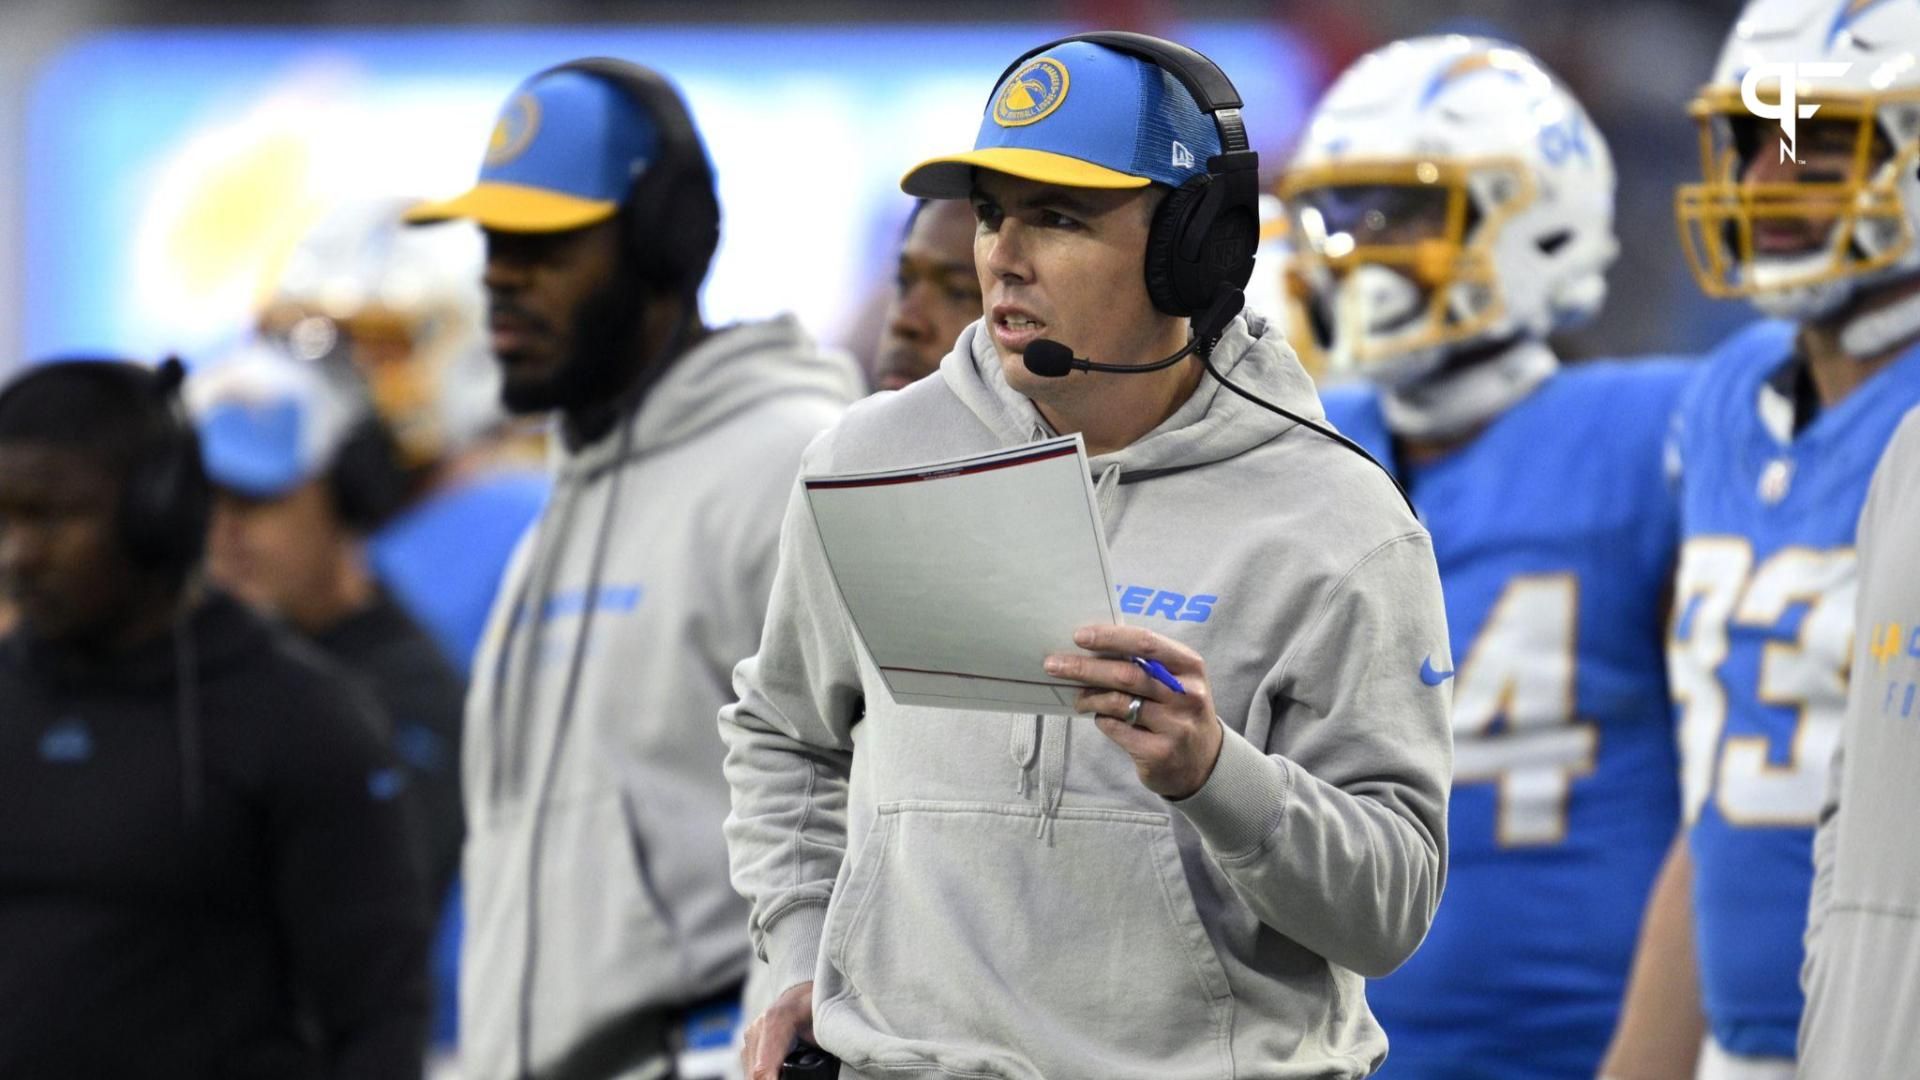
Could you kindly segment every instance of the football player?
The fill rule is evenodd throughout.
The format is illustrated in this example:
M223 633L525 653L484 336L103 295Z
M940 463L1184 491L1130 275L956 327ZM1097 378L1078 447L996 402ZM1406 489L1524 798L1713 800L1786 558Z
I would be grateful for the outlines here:
M1673 433L1684 536L1669 645L1669 667L1681 725L1686 843L1676 846L1671 878L1691 882L1691 920L1660 917L1687 897L1679 888L1657 896L1623 1025L1608 1067L1613 1076L1692 1075L1697 1050L1700 1077L1790 1078L1803 1000L1799 980L1812 871L1811 840L1846 697L1856 577L1853 536L1873 468L1902 414L1920 401L1920 175L1920 9L1865 0L1753 0L1733 29L1711 79L1690 108L1701 128L1703 182L1682 187L1677 203L1683 239L1695 277L1710 296L1746 298L1769 317L1720 345L1681 401ZM1709 1036L1702 1045L1673 1037L1702 1006Z
M1667 420L1688 368L1666 360L1562 365L1547 337L1597 313L1617 246L1613 230L1615 176L1607 145L1578 101L1530 54L1499 41L1455 35L1399 41L1363 57L1338 79L1319 106L1279 194L1293 216L1294 272L1307 283L1308 320L1335 370L1361 378L1323 395L1328 417L1397 472L1432 533L1458 672L1427 665L1420 676L1432 685L1454 678L1451 882L1424 946L1399 972L1369 985L1368 1000L1390 1039L1386 1077L1592 1077L1613 1027L1646 893L1677 828L1677 763L1661 657L1663 604L1675 559L1676 519L1661 460Z

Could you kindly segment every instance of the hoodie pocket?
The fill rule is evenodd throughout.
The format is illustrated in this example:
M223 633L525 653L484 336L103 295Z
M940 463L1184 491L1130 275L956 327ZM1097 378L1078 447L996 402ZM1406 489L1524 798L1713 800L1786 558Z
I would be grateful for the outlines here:
M650 865L645 835L641 827L639 813L630 794L624 791L619 794L619 803L635 880L648 909L655 922L664 927L669 937L678 940L680 932L662 895Z
M1057 810L1047 838L1035 838L1036 812L1027 806L904 802L883 805L829 916L826 937L829 963L819 1016L821 1038L854 1067L930 1064L965 1075L1024 1077L1102 1076L1222 1080L1230 1076L1231 995L1225 973L1194 907L1167 816L1138 812L1065 808Z

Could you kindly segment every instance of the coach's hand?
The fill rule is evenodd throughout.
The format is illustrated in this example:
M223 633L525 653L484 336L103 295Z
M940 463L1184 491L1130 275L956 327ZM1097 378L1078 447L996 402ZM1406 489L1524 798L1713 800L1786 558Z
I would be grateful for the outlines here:
M813 1039L812 980L794 986L780 994L764 1013L749 1026L744 1036L742 1058L748 1080L778 1080L782 1063L802 1039L811 1044Z
M1224 736L1216 715L1202 657L1183 644L1140 627L1103 625L1080 628L1074 635L1075 644L1090 651L1121 657L1116 659L1061 653L1046 658L1045 669L1049 674L1088 686L1076 699L1077 710L1095 713L1098 728L1131 756L1142 784L1167 799L1182 799L1201 789L1215 766ZM1130 657L1159 661L1186 691L1178 694L1143 671ZM1125 718L1135 697L1143 702L1133 726Z

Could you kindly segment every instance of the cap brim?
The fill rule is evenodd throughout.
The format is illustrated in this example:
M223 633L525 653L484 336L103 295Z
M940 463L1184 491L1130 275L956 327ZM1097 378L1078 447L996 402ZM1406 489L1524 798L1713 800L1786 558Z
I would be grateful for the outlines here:
M610 218L618 211L619 203L612 201L592 200L539 188L496 182L483 182L467 192L451 199L419 204L406 212L405 219L409 224L423 224L456 219L471 219L484 228L507 232L560 232L597 224Z
M1001 147L980 149L959 154L931 159L915 167L902 178L901 187L907 194L924 198L949 199L967 198L971 191L973 170L987 169L1024 179L1070 187L1106 189L1136 189L1148 186L1151 182L1148 178L1129 175L1077 158L1045 151L1022 148Z
M234 446L211 442L204 447L203 459L209 481L218 488L234 492L250 499L273 500L288 494L308 478L295 464L284 457L252 447Z

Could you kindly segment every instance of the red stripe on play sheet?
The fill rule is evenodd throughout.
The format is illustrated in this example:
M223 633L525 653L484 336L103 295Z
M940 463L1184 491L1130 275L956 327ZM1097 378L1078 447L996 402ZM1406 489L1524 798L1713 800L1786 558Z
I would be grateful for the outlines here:
M866 479L836 480L826 479L805 481L808 490L824 490L896 485L959 476L978 474L996 470L1075 454L1076 448L1071 445L1013 458L959 468L948 468L901 476Z

